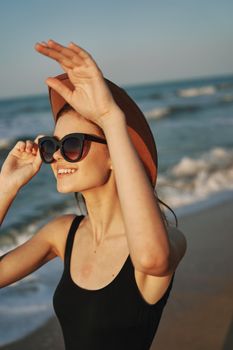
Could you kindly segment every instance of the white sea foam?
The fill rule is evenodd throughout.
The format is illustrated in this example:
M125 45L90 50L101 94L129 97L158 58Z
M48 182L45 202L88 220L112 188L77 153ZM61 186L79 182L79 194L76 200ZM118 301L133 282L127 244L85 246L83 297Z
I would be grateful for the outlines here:
M147 111L144 113L147 119L159 119L165 117L169 115L173 115L174 114L179 115L184 113L188 114L187 115L200 109L200 106L196 105L192 105L190 104L186 105L182 104L174 104L176 105L172 105L164 107L158 107L154 108L151 110Z
M31 238L35 232L38 226L35 224L31 223L27 226L25 226L24 233L20 233L14 228L10 228L8 234L6 235L0 236L1 241L0 248L0 256L20 245L21 245Z
M215 193L228 190L233 190L233 151L218 147L206 152L198 159L193 159L189 157L183 157L177 165L170 169L166 176L158 177L157 187L159 188L161 195L158 197L170 206L174 208L197 202L206 198Z
M159 119L169 114L170 112L170 108L168 107L158 107L156 108L155 108L151 110L144 113L145 117L149 119Z
M220 147L217 147L209 151L203 153L200 159L194 159L187 157L182 158L178 164L172 168L171 173L178 177L189 175L194 175L201 171L212 172L210 171L224 169L229 166L233 165L232 160L233 162L233 151L225 149Z
M48 220L43 218L44 219L39 219L24 226L20 233L16 228L9 228L8 232L0 237L0 256L24 243L30 239L47 221ZM76 207L72 206L68 206L63 209L59 209L59 213L54 212L52 216L51 214L50 220L52 220L55 216L60 215L58 216L73 213L77 213L79 216L81 214Z
M210 85L211 86L204 86L196 88L192 88L180 89L177 91L177 95L183 97L193 97L203 95L211 95L216 93L216 89L214 86Z

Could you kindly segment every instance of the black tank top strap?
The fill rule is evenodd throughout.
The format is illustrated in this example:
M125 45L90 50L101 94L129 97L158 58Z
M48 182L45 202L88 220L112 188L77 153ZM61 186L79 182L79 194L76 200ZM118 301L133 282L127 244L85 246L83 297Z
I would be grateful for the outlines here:
M68 267L69 267L69 263L72 250L73 243L75 234L80 222L84 217L84 215L76 215L71 224L67 237L65 251L65 266Z

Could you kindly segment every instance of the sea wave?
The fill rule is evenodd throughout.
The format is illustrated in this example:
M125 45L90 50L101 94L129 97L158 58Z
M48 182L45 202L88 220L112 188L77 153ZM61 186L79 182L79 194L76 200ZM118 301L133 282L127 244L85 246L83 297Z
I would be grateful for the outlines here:
M159 198L169 205L175 208L196 202L203 199L207 198L213 194L219 192L233 189L233 150L219 147L217 147L203 153L199 158L193 158L186 156L182 157L179 162L170 168L164 174L158 174L157 187L160 194ZM23 223L21 225L18 223L8 228L2 228L0 238L0 255L22 244L26 241L41 227L41 223L44 219L44 213L42 213L43 218L34 219L34 221L27 224ZM65 203L55 205L50 214L54 216L78 211L77 208L70 204L70 202L65 205Z
M153 109L144 113L145 117L149 119L159 119L170 114L170 110L169 107L156 107L158 108L153 108Z
M156 107L148 111L144 112L145 117L149 119L159 119L165 117L169 117L173 115L192 113L195 113L200 111L201 110L215 108L218 106L226 106L233 103L233 94L227 94L225 95L220 97L214 101L208 102L204 104L180 104L172 105L168 106Z
M233 82L221 82L223 83L218 83L209 85L195 86L191 86L183 88L180 88L170 92L170 97L173 93L173 95L183 98L188 98L201 96L208 95L213 95L220 91L233 89ZM167 91L166 93L158 92L155 91L154 93L150 93L147 97L148 98L156 100L159 100L166 99L167 95ZM146 98L146 97L145 95L144 98Z
M149 119L158 119L169 116L174 115L187 113L191 113L199 111L202 107L198 105L173 105L169 106L163 107L158 107L154 108L151 110L144 113L145 117Z
M175 208L203 200L215 193L228 190L233 190L233 150L217 147L215 148L203 153L198 159L191 158L186 156L181 159L178 164L169 169L166 174L159 177L158 178L157 186L161 193L160 198L171 206Z
M216 87L212 85L208 85L206 86L196 87L192 87L183 89L179 89L176 91L176 95L183 97L194 97L202 95L211 95L216 93Z
M164 95L161 93L159 93L155 92L145 97L147 98L155 100L159 100L164 98Z
M45 206L43 211L36 217L32 217L26 221L26 219L21 222L17 222L6 227L1 228L0 241L0 256L11 250L24 243L28 240L45 224L47 219L44 218L46 217L45 213L47 213L47 217L49 216L51 220L57 216L73 213L81 214L76 207L72 206L73 201L69 200L60 203L54 203L53 207L47 207Z
M32 105L26 105L13 110L8 114L14 115L27 114L31 114L41 112L45 112L50 111L50 106L48 105L38 105L40 106Z
M22 114L32 114L40 112L42 112L50 110L50 107L49 102L47 96L35 95L35 96L16 98L0 100L0 117L3 118L5 117L3 116L7 116L7 118L15 116Z

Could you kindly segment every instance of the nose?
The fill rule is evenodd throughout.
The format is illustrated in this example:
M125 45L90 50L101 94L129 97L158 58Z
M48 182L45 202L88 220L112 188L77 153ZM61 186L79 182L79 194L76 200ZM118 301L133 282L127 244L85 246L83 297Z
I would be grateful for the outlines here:
M53 158L57 161L59 159L63 158L62 154L61 153L59 148L55 153L54 151Z

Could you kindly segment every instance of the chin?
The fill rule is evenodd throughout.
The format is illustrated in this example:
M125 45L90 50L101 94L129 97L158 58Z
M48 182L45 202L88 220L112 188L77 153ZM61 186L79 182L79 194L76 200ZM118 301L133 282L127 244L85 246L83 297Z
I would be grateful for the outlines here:
M77 187L77 181L81 181L77 179L74 175L76 174L68 175L64 175L64 178L59 178L57 174L56 173L55 177L57 184L57 191L60 192L65 192L69 193L70 192L74 192L74 188Z
M70 193L77 192L76 190L77 186L72 186L72 184L67 184L57 183L57 191L61 193Z

